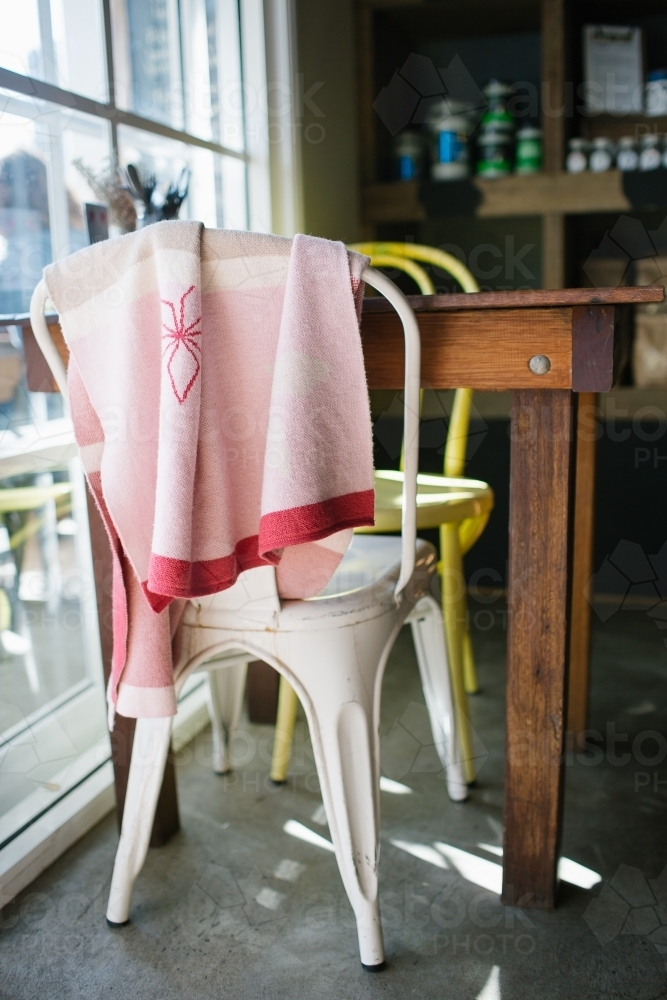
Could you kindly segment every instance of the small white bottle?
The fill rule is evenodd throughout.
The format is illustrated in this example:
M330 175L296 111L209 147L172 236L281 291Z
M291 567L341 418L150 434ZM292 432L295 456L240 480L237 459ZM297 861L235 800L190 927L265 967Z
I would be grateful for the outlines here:
M579 138L574 138L569 140L568 145L568 152L565 165L568 173L577 173L584 172L587 168L588 164L587 155L587 143L585 139Z
M640 144L639 167L639 171L649 171L657 169L661 166L661 154L659 146L659 138L657 134L653 133L648 133L642 137Z
M591 172L598 173L605 172L611 169L613 161L613 145L610 139L606 137L596 137L593 141L588 163L589 168Z
M619 140L616 161L616 165L619 170L625 172L634 171L638 169L639 161L639 155L637 151L635 141L632 136L624 136Z

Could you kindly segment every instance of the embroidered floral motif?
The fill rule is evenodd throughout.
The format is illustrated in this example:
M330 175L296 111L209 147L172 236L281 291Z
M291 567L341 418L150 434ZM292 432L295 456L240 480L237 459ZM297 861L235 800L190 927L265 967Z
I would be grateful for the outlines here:
M167 370L173 391L179 403L184 403L201 370L200 360L201 348L195 338L201 336L201 329L194 329L201 323L201 316L186 326L185 321L185 300L195 288L194 284L180 297L178 318L175 304L168 300L160 300L170 309L173 319L173 328L163 323L163 329L167 331L162 338L168 341L162 356L168 353Z

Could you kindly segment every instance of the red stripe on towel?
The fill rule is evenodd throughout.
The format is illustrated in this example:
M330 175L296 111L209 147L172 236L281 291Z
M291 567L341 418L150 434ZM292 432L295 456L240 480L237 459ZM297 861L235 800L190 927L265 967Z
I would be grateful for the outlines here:
M347 494L316 503L266 514L260 519L259 554L263 555L285 547L317 541L341 530L361 526L372 526L374 522L374 491L371 489Z
M154 611L162 611L174 597L189 598L200 597L219 592L232 586L242 571L268 564L276 566L278 559L269 555L261 557L258 551L258 536L254 535L241 540L230 555L214 559L191 563L173 558L152 554L150 559L148 580L142 586L147 599Z
M247 537L237 544L234 553L220 558L192 563L168 557L151 554L148 580L141 584L150 606L157 612L162 611L174 597L187 598L200 597L219 592L232 586L241 572L262 565L277 565L281 559L274 553L286 547L319 540L344 529L359 526L372 526L374 522L374 490L368 490L348 494L325 501L264 515L260 523L260 535Z

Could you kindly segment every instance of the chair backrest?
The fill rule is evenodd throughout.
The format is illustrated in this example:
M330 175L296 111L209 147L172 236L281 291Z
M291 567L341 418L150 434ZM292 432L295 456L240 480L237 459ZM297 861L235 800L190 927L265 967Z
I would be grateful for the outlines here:
M435 288L429 274L414 261L432 264L452 275L465 292L479 292L479 287L475 278L464 264L451 254L434 247L409 243L377 241L353 244L350 248L371 258L371 265L377 267L392 267L402 270L413 278L423 295L435 294ZM455 393L449 424L443 466L444 476L459 478L464 471L472 396L472 389L458 388Z
M418 454L420 389L420 336L416 317L406 297L394 283L379 271L367 267L363 274L364 280L388 299L396 310L403 326L405 343L404 431L405 465L402 505L402 549L401 568L395 591L397 598L412 576L415 564ZM65 401L68 406L67 377L65 366L54 344L45 321L44 308L48 295L45 282L41 279L31 297L30 314L33 333Z
M30 310L30 320L33 333L52 374L65 403L69 407L69 400L67 386L67 376L65 366L49 332L44 313L44 308L49 294L43 278L37 285L31 297Z
M375 241L353 244L349 245L351 249L368 256L381 255L391 255L397 257L402 257L431 264L451 274L465 292L479 292L479 286L475 278L466 266L454 256L438 248L419 244L396 242Z

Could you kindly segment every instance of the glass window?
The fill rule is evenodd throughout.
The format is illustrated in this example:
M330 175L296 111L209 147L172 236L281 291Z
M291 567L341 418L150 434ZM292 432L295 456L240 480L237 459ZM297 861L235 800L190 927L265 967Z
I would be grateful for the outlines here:
M237 0L184 0L181 6L183 29L184 74L188 131L219 143L229 149L241 151L245 148L244 113L246 98L242 74L238 6Z
M101 169L110 154L109 127L106 121L43 102L4 92L2 96L3 111L0 115L0 314L28 311L31 294L45 265L55 258L89 244L84 219L84 202L97 200L73 162L79 158L95 169Z
M184 127L183 102L183 87L178 0L111 0L113 35L115 93L117 106L132 111L143 117L155 120L179 129Z
M188 195L180 211L180 218L195 219L210 227L247 229L246 180L246 167L243 160L221 155L204 148L191 145L129 127L118 126L119 161L125 167L132 163L137 169L142 180L155 177L158 188L158 201L170 184L177 183L184 168L191 172Z
M121 108L238 151L244 150L244 91L242 79L238 0L111 0L116 104Z
M101 101L108 100L103 33L102 3L97 0L44 0L0 0L0 22L2 26L0 37L0 65L17 73L53 83L62 88Z
M109 757L92 567L88 543L85 488L79 459L73 458L63 464L51 464L49 471L29 471L35 462L25 461L26 471L0 481L0 731L0 847L40 811L50 806L85 775ZM3 449L0 445L0 472L3 470Z

